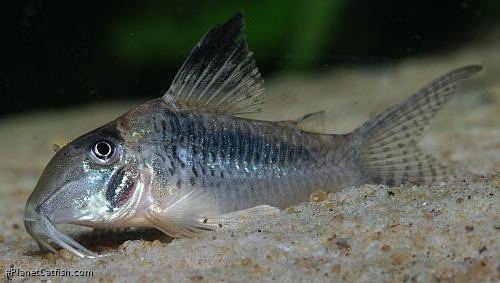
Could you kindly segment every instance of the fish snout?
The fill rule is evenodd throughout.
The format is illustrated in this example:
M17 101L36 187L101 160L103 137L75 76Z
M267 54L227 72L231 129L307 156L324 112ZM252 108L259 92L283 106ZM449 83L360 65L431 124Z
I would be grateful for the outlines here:
M46 250L56 253L56 246L66 249L80 257L87 257L92 258L99 257L99 255L89 250L73 239L57 229L56 224L69 223L78 219L82 216L77 210L71 207L72 201L66 194L60 194L54 193L50 195L38 193L40 189L38 184L35 190L29 198L25 207L24 224L27 232L37 243L42 250Z
M56 251L53 245L56 245L67 250L80 257L85 258L93 258L100 257L100 255L89 250L73 239L59 231L52 221L39 209L35 206L31 206L27 205L25 212L24 221L25 227L30 236L32 236L42 250L47 250L55 253Z

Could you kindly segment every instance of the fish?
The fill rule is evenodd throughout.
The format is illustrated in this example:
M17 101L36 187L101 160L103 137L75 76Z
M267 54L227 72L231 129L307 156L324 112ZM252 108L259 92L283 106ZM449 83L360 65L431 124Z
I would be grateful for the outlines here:
M194 236L205 231L236 227L243 217L260 217L308 200L311 193L321 190L330 193L359 184L381 184L390 186L405 183L430 184L449 176L450 170L418 147L418 140L434 116L454 94L461 82L480 71L482 67L478 65L465 66L446 73L414 93L407 99L389 108L347 134L332 134L315 131L304 126L305 122L319 116L322 112L312 113L291 121L268 121L245 118L241 115L261 111L267 98L263 80L244 35L244 16L241 12L207 32L192 50L162 97L148 101L130 110L114 120L78 138L58 149L43 171L26 204L24 219L25 228L41 249L56 252L56 248L63 248L82 258L95 258L103 255L90 250L58 229L58 224L71 224L97 228L153 227L172 237Z

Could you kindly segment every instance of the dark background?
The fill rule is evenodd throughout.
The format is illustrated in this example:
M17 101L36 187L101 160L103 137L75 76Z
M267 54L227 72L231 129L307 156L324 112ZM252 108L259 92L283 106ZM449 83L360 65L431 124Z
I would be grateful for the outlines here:
M225 21L240 9L245 12L249 45L265 78L271 78L281 72L299 72L310 75L343 65L367 65L390 64L405 58L456 49L479 37L497 23L500 8L499 1L492 0L464 1L404 1L398 0L276 1L174 1L9 1L1 0L0 9L1 32L0 95L0 117L20 112L117 99L160 97L163 93L190 50L209 28Z

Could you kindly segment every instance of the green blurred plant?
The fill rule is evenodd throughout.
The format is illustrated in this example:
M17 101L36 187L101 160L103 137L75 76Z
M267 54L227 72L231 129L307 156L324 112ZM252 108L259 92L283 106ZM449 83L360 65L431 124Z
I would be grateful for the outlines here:
M298 70L314 66L315 60L322 51L326 44L334 39L337 27L341 21L345 5L345 0L321 0L305 1L301 0L281 1L232 1L228 0L220 1L165 1L143 2L137 11L131 12L116 19L110 27L109 34L109 44L110 50L120 63L133 66L154 63L180 64L185 58L190 50L207 30L216 24L224 22L240 9L245 12L247 25L246 32L250 47L255 53L258 60L270 61L283 65L285 69Z

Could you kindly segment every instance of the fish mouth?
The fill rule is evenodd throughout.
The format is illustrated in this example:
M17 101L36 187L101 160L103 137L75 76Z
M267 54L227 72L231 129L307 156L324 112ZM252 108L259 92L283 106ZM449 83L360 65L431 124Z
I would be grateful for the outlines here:
M46 216L42 213L31 213L27 209L24 219L25 227L27 231L36 241L42 250L47 250L56 253L55 245L65 249L82 258L97 258L102 256L89 250L75 240L59 231L53 222Z

